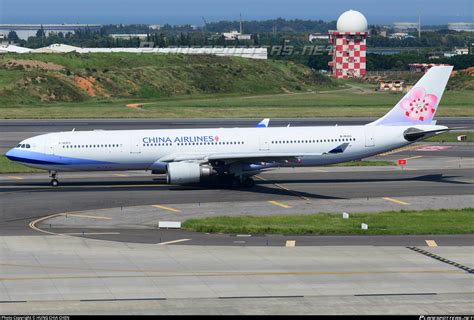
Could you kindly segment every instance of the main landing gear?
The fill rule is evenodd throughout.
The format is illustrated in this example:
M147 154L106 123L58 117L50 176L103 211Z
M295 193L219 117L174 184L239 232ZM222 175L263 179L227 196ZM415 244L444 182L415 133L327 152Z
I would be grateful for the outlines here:
M241 185L245 188L251 188L255 186L255 181L251 178L248 178L244 179L241 183Z
M251 188L255 186L255 182L252 178L248 177L246 178L241 179L237 178L233 178L231 186L233 187L240 188Z
M52 179L50 182L51 186L55 187L59 186L59 181L56 179L57 173L56 171L49 171L50 175L50 176Z
M217 177L217 184L224 187L229 188L251 188L255 185L255 181L251 178L249 177L245 177L241 178L230 175L224 174L222 174Z

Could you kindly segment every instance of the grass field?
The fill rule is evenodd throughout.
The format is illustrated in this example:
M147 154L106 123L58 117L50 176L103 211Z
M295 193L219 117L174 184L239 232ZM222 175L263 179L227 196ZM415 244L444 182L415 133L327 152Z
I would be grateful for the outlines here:
M0 155L0 173L29 173L42 172L46 172L43 170L41 170L33 168L28 167L9 160L4 155Z
M184 222L183 228L187 230L216 233L259 234L283 234L300 235L309 234L320 235L385 234L395 235L414 234L465 234L474 233L474 208L468 208L457 210L436 210L366 213L351 214L349 219L342 219L342 214L327 214L274 216L262 217L252 216L230 217L226 216L200 219L190 219ZM368 223L368 230L361 230L361 223Z
M474 141L474 132L448 132L430 138L425 141L438 142L458 142L456 138L460 135L466 135L467 137L467 141L470 142Z
M368 161L362 160L364 161L353 161L341 163L331 165L329 166L343 167L347 167L374 166L393 166L397 165L394 162L390 161L379 161L381 160L373 161Z
M375 85L348 80L336 80L312 71L306 66L285 61L257 60L238 58L184 55L90 54L86 55L72 54L28 54L20 55L8 54L0 55L0 118L31 118L36 119L53 118L192 118L273 117L348 117L363 116L380 117L392 108L402 95L375 91ZM446 91L437 116L474 116L474 90ZM127 107L128 104L142 104L134 108Z
M57 118L221 118L244 117L260 118L291 117L381 117L392 108L402 96L377 92L369 93L355 93L351 91L337 90L328 90L321 93L270 94L252 95L223 94L170 97L158 99L134 99L90 100L79 102L57 102L26 104L1 104L0 109L0 118L30 118L34 119ZM474 91L450 91L445 93L436 116L474 116L474 109L471 104L474 99ZM139 103L143 105L139 108L130 108L125 106L132 103Z
M22 55L6 54L0 56L0 104L16 106L47 105L51 103L73 103L107 101L113 103L115 99L134 99L157 100L182 96L196 96L217 94L246 95L266 93L303 92L318 89L325 90L340 86L337 82L311 70L306 66L285 61L263 60L256 60L233 57L222 57L199 55L169 55L163 54L142 55L122 53L108 54L101 53L89 54L71 54L26 54Z

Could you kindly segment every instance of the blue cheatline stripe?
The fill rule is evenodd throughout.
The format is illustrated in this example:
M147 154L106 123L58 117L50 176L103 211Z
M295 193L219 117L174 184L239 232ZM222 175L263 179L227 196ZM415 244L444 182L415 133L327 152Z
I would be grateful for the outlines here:
M35 164L56 165L64 165L65 163L54 162L48 161L38 160L26 158L22 158L8 155L6 157L12 161L27 163Z
M41 153L17 149L13 149L8 151L6 155L7 158L13 161L35 164L52 165L76 165L99 164L115 164L110 162L101 161L86 159L67 157L55 155Z

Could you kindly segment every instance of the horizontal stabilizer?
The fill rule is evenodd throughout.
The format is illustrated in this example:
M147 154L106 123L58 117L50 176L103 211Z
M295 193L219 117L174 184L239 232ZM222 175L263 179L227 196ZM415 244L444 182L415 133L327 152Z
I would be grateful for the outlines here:
M404 131L404 138L408 141L415 141L419 139L424 138L427 136L431 136L440 133L452 130L452 128L444 128L433 130L424 131L416 128L410 128Z

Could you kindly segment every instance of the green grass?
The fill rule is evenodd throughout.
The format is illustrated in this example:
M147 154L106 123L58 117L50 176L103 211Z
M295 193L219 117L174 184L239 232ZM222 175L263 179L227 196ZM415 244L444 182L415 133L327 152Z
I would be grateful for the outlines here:
M393 166L397 165L394 162L390 161L382 161L376 160L378 161L353 161L335 164L334 164L330 166L341 167L350 167L369 166Z
M329 89L340 86L330 78L312 71L308 67L290 62L267 60L252 60L234 57L222 57L195 55L161 55L157 54L145 55L118 53L116 54L32 54L20 55L8 54L0 56L0 74L4 80L0 80L0 103L7 103L11 105L28 105L45 102L60 103L102 100L110 101L130 98L155 100L167 97L214 94L226 94L243 95L264 93L301 92L317 89ZM83 85L87 78L93 92L87 93ZM57 70L52 65L63 69ZM25 65L36 66L32 68Z
M467 137L467 141L470 142L474 141L474 132L448 132L430 138L425 141L438 142L458 142L456 138L460 135L466 135Z
M351 214L349 219L342 219L342 214L329 214L325 213L310 215L258 216L249 216L231 217L227 216L198 219L189 219L183 223L183 229L192 231L218 233L257 234L282 234L301 235L308 234L321 235L382 234L398 235L419 234L467 234L474 233L474 208L414 211L409 211ZM368 223L368 230L361 230L361 223Z
M166 97L158 99L97 99L78 102L57 102L28 104L8 103L0 104L0 118L31 118L35 119L48 118L215 118L225 118L248 117L254 118L301 117L381 117L394 106L402 96L384 93L356 94L348 92L339 92L332 90L321 93L273 94L250 95L238 94L202 94L173 97ZM471 104L474 99L474 92L460 91L450 91L445 93L438 111L437 116L474 116L474 109ZM144 103L143 110L137 110L125 107L129 103Z
M3 155L1 155L0 158L0 174L9 173L28 173L45 172L45 170L42 170L29 167L19 164L15 162L11 161Z
M216 118L248 117L257 118L272 117L354 117L359 116L380 117L390 110L403 95L372 91L375 85L348 80L335 80L313 72L305 66L286 61L254 60L240 58L182 55L90 54L72 54L30 54L20 55L8 54L0 55L0 118L170 118L193 118L197 117ZM474 90L459 90L445 92L437 116L474 116L472 105ZM31 60L47 62L62 66L63 70L24 69L21 65L11 66L13 60ZM93 79L96 96L91 98L76 82L77 77ZM125 107L130 103L145 103L141 111ZM349 86L363 87L365 92L347 90Z

